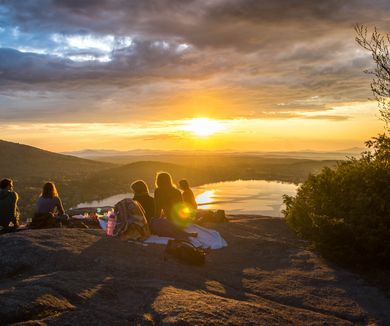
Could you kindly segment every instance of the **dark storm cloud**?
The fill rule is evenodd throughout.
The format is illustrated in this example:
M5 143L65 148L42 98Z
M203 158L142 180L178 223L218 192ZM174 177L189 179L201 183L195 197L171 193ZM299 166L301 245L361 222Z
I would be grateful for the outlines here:
M0 91L4 94L18 90L62 91L70 93L92 87L95 94L104 93L103 89L110 87L134 88L145 96L135 94L131 110L144 103L145 97L159 95L154 102L168 101L173 88L179 92L182 88L181 81L193 81L198 87L230 89L232 94L236 92L242 96L233 100L237 105L244 104L253 108L247 112L240 112L242 116L262 116L265 111L323 111L328 108L323 102L302 104L302 100L315 96L326 97L333 103L364 100L369 96L368 79L361 72L371 64L368 53L359 52L354 40L353 25L357 23L374 24L389 32L390 2L383 0L316 1L308 0L277 0L271 1L249 0L96 0L92 1L62 0L19 1L3 0L0 4ZM106 43L77 48L76 41L67 38L76 36L89 37L94 41L106 38ZM165 94L160 94L153 85L163 82L170 86ZM87 90L84 99L93 106L94 99ZM123 93L117 92L115 101L128 98ZM131 43L123 44L123 37L131 38ZM0 115L8 107L1 106ZM84 61L76 58L91 58ZM147 93L151 87L154 93Z

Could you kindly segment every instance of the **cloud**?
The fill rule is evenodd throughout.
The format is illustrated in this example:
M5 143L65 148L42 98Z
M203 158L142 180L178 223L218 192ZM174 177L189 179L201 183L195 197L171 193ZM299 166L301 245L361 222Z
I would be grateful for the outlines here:
M73 118L66 108L75 107L73 117L102 120L109 109L114 112L109 119L150 118L159 119L166 112L183 118L207 110L194 105L190 108L185 106L193 97L200 98L201 93L213 93L213 97L223 98L229 103L225 109L209 107L209 113L224 117L260 117L275 112L287 118L290 112L325 112L333 105L344 102L364 100L370 96L369 79L361 72L371 64L369 54L360 50L354 41L353 25L358 22L385 26L390 10L390 2L383 0L320 1L298 0L261 1L257 0L142 0L89 0L85 1L67 0L17 1L5 0L0 3L0 95L3 99L0 111L3 119L50 119L56 116L68 120ZM310 97L326 99L323 103L305 102ZM16 92L21 95L16 103L8 99ZM30 96L34 93L49 93L48 98ZM171 109L172 103L182 103L182 108Z

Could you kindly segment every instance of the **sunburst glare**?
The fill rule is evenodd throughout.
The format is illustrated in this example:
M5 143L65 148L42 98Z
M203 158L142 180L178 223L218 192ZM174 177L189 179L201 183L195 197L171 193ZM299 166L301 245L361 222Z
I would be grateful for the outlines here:
M207 118L193 118L193 119L185 121L185 123L183 127L183 130L191 132L196 135L202 137L206 137L214 134L224 130L225 129L221 122Z

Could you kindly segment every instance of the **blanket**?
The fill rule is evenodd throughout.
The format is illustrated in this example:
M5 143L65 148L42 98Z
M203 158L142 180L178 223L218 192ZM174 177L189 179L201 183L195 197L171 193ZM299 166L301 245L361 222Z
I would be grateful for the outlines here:
M227 246L227 243L219 233L219 232L214 230L205 228L195 224L185 227L185 231L190 232L195 232L199 235L195 238L193 237L189 238L194 246L203 248L207 249L208 248L213 249L213 250L222 248ZM166 245L171 238L167 237L161 237L154 235L150 235L143 243L152 244L159 244ZM107 222L102 219L99 219L99 222L102 229L106 229Z
M189 238L194 246L203 248L208 249L206 248L215 249L219 249L227 246L227 243L217 231L210 229L205 228L195 224L194 224L183 229L188 232L195 232L199 235L196 237L191 237ZM168 243L168 240L173 239L166 237L161 237L154 235L152 235L143 242L145 243L164 244L164 245Z

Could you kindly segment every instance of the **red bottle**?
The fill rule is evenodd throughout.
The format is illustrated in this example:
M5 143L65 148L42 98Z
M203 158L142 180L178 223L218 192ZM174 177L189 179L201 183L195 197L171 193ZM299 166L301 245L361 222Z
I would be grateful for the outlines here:
M113 234L116 224L116 218L115 213L112 212L108 217L108 221L107 225L106 234L108 236L113 236Z

